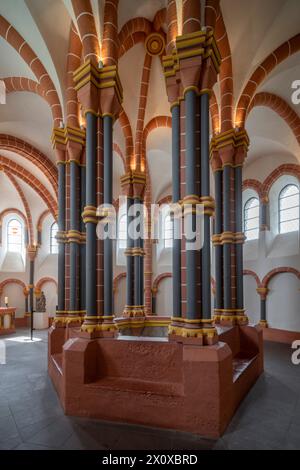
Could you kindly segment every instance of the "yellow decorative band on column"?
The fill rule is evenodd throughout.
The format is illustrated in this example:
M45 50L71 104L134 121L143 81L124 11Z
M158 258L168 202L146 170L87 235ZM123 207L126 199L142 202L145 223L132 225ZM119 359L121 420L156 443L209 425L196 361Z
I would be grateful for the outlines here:
M197 339L203 344L213 344L218 341L218 336L217 331L213 324L213 319L190 319L173 317L169 326L168 332L170 337L179 337L186 338Z
M56 239L58 244L62 244L66 243L67 237L67 232L63 231L58 231L56 234Z
M204 215L213 216L215 212L215 206L216 208L215 201L212 197L208 196L204 196L206 197L200 197L199 201L202 206L203 204L204 208Z
M82 244L86 243L86 234L79 231L73 230L71 230L66 233L66 241L69 243L73 243Z
M233 325L247 325L249 321L244 309L221 309L219 310L220 314L220 322L229 323Z
M237 232L236 234L235 232L235 244L244 244L246 240L246 238L245 234L241 232Z
M143 248L138 248L137 247L133 248L128 248L124 250L124 255L127 256L139 256L144 257L145 255L145 250L141 249Z
M227 231L220 234L214 234L212 237L212 242L214 246L218 246L228 244L244 244L246 239L245 235L241 232L237 232L237 233Z
M86 224L89 223L97 224L98 222L97 215L96 217L97 209L95 206L92 206L90 205L85 207L83 212L82 215L83 222Z
M57 144L67 145L69 143L67 142L72 142L77 143L83 146L85 145L85 138L86 140L85 130L80 129L72 126L66 126L68 127L60 128L54 128L52 134L51 140L52 140L53 147ZM66 162L57 162L60 163L68 163ZM77 163L79 162L75 160L73 160Z
M269 292L269 288L265 287L260 287L256 289L257 293L261 296L261 298L265 300Z
M133 318L140 317L144 317L145 315L144 305L136 305L130 306L126 305L123 312L123 317L128 318L135 317Z

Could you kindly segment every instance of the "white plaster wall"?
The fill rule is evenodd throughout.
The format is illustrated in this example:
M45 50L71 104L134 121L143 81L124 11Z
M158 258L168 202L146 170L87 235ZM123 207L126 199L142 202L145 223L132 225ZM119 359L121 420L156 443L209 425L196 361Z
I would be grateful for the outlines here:
M162 316L171 316L173 315L172 310L172 279L170 278L166 278L161 281L161 282L158 287L158 291L156 299L156 314Z
M300 331L300 308L299 310L300 301L299 280L293 275L289 273L282 273L273 278L270 282L269 286L270 290L267 301L267 319L270 327L290 331Z
M5 297L8 297L9 305L10 306L16 308L16 317L23 317L25 312L25 298L24 296L22 287L17 284L8 284L8 285L4 287L3 292L1 296L1 306L3 307L5 306L4 301Z
M257 287L255 279L251 276L244 276L244 293L245 307L247 315L251 324L257 324L260 319L260 298L256 291Z

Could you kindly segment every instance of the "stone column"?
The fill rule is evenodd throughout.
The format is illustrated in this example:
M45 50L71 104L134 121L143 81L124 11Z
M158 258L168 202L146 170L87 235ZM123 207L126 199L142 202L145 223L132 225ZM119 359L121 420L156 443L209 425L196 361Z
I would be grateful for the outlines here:
M268 214L269 206L269 200L268 196L265 196L260 199L260 231L263 232L269 230Z
M85 224L80 216L80 229L82 237L80 248L80 309L82 314L86 314L86 239ZM83 212L86 205L86 172L85 161L80 168L80 179L81 183L80 194L80 200L81 202L80 209L81 215Z
M123 313L124 317L128 318L129 325L131 320L138 317L142 320L145 316L143 286L143 276L144 276L142 260L144 253L141 237L133 241L128 230L127 237L127 246L125 253L127 260L126 289L127 294L126 299L126 305ZM134 220L139 220L142 225L143 221L142 202L144 197L146 178L144 173L136 170L131 170L121 178L121 184L123 189L123 193L127 198L127 229Z
M193 342L200 344L214 344L218 339L216 331L212 324L211 313L211 294L210 281L211 277L210 256L210 217L214 211L214 202L210 196L209 171L209 103L210 91L217 79L221 58L212 31L204 30L190 33L176 38L176 48L171 55L164 58L164 68L169 101L176 107L176 97L182 96L184 101L180 102L180 134L182 138L180 145L181 149L180 162L181 171L180 176L180 198L185 222L189 219L195 229L197 216L202 215L203 219L203 249L189 246L191 241L184 237L181 244L181 317L173 317L169 330L170 340Z
M265 287L259 287L258 289L257 287L257 292L260 297L260 320L259 324L264 328L268 328L267 315L266 306L267 298L269 291L269 289Z
M220 238L223 231L222 209L223 203L223 178L222 163L217 152L213 152L211 158L211 163L214 174L215 188L215 203L216 207L215 212L214 234L212 238L215 251L215 277L216 281L215 294L215 300L214 319L216 323L219 323L223 308L223 247L220 242Z
M35 260L37 253L37 246L28 246L27 250L28 254L29 262L29 286L28 284L29 292L29 306L31 315L34 309L34 278L35 264Z
M112 131L113 133L112 125L113 123L111 114L103 117L104 141L104 204L111 207L113 203L113 161L112 138ZM113 313L113 240L107 237L104 241L104 317L112 317Z
M65 228L65 184L66 184L65 177L65 159L57 161L58 169L58 232L57 236L58 248L58 309L55 315L63 317L65 314Z
M217 206L216 233L213 237L213 241L216 248L216 273L217 307L215 313L215 320L225 325L244 324L248 322L244 308L243 277L243 244L245 240L242 224L242 169L249 144L249 139L245 130L233 129L213 137L211 145L212 160L215 173ZM223 211L220 213L221 201Z
M152 288L152 314L155 315L156 315L156 301L158 289L156 288Z
M172 275L173 283L173 317L182 317L181 306L181 241L179 237L180 229L180 221L175 217L176 211L173 215L173 232L174 236L173 238L172 255L173 277ZM172 116L172 178L173 204L179 204L180 198L180 106L176 102L171 108Z

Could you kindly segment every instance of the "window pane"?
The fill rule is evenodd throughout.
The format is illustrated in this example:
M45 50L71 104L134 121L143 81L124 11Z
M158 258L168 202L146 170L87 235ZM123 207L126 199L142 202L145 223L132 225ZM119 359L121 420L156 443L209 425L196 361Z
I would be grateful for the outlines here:
M291 207L299 206L299 195L293 195L291 196L285 197L280 199L280 207L281 209L285 209Z
M256 218L246 221L245 228L246 231L249 230L257 229L259 225L259 218Z
M124 249L127 247L127 215L125 214L121 216L121 217L119 220L118 240L119 248Z
M286 233L300 230L299 229L299 188L295 185L287 185L281 192L279 198L279 229L280 233Z
M164 220L164 244L165 248L171 248L173 244L173 223L171 218L170 215L167 215Z
M257 229L249 231L247 231L245 233L245 237L246 235L247 240L253 240L258 239L259 235L259 230Z
M259 236L259 200L256 198L250 198L246 203L244 207L244 229L246 238L249 240L257 239Z
M22 225L18 220L14 219L10 221L8 225L7 240L8 247L7 248L9 252L19 252L19 254L22 250L22 242L23 238L22 233L23 229Z
M295 221L284 222L280 224L280 233L287 233L297 231L299 230L299 220L295 220Z
M281 222L297 219L299 218L299 207L294 207L294 208L283 210L281 213Z

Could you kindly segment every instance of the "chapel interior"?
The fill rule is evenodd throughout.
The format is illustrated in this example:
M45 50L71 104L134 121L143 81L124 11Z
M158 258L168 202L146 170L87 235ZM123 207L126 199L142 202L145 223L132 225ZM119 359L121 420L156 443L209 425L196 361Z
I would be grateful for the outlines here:
M0 443L0 450L111 449L300 449L300 365L295 352L300 345L300 0L33 0L0 0ZM192 247L186 234L174 236L190 223L200 235L201 246ZM137 238L128 230L134 218L141 229ZM112 222L115 236L105 236ZM202 227L196 224L199 207Z

